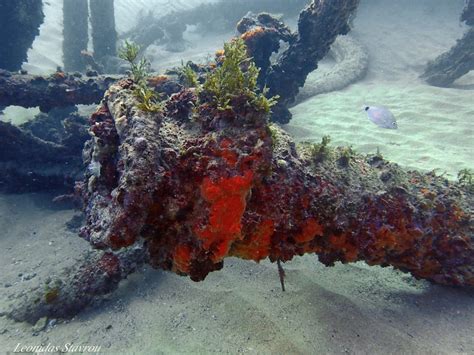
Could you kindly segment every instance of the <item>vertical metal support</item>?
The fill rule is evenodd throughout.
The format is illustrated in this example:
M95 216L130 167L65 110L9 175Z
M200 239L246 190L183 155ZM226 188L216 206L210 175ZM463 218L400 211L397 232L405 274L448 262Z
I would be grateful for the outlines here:
M100 63L103 62L104 57L109 56L116 56L116 49L117 35L115 27L114 0L90 0L92 35L94 55L94 59Z
M87 50L88 40L88 4L87 0L63 0L63 19L64 23L63 30L63 49L64 71L85 71L85 64L81 57L81 51Z

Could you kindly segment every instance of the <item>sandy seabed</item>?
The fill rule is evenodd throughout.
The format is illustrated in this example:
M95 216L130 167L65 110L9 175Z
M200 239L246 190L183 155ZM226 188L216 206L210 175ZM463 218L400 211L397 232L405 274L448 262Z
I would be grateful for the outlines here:
M285 263L287 292L281 292L276 265L266 262L258 264L232 259L226 260L224 270L212 274L203 282L195 283L186 278L148 268L132 276L99 307L86 310L72 320L64 323L52 323L45 331L37 332L29 325L0 318L0 352L13 351L17 345L100 345L103 352L152 353L234 353L328 354L339 353L364 354L431 354L474 353L474 291L436 286L389 268L370 267L363 263L326 268L318 263L316 256L308 255ZM385 157L407 167L425 170L435 169L453 179L461 168L473 168L474 77L471 73L457 82L455 88L444 89L427 86L417 78L425 63L450 47L465 29L457 23L463 1L450 6L448 1L421 1L415 6L408 6L408 0L394 2L382 1L383 5L362 4L353 33L368 49L371 61L368 75L364 80L341 91L317 96L293 108L294 119L285 128L299 140L318 141L324 135L330 134L334 145L352 145L357 151L372 153L378 148ZM46 278L71 263L88 245L65 227L65 223L77 212L50 204L52 196L44 194L0 195L0 311L19 294L43 283ZM379 128L368 121L361 109L363 104L388 106L398 119L399 129L393 131Z

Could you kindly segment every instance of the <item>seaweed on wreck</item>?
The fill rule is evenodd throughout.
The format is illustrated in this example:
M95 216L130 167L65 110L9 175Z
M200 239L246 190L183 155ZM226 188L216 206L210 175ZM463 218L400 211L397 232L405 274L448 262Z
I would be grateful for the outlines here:
M137 59L140 51L140 46L132 42L126 40L123 46L119 49L118 53L118 57L128 62L130 66L133 81L138 84L144 81L147 76L148 66L149 68L149 62L144 58L140 59L137 63Z
M134 91L134 96L138 99L139 103L136 107L142 111L152 113L161 112L163 108L162 102L159 102L159 97L153 90L146 86L139 85Z
M344 168L349 166L351 160L354 160L355 154L356 154L352 146L348 146L350 147L342 147L340 150L340 156L338 160L338 162L339 166L344 167Z
M191 88L193 87L198 89L200 85L199 81L199 77L198 75L190 63L186 63L188 64L182 66L178 71L178 76L180 77L180 81L187 87Z
M163 108L158 96L153 89L149 88L147 84L147 79L149 75L150 62L144 57L137 61L140 50L140 46L132 42L125 41L123 47L119 49L118 57L130 63L132 79L137 86L133 93L135 97L139 102L137 108L143 111L152 113L161 112Z
M316 163L320 163L329 158L330 156L330 151L328 147L331 141L330 135L326 135L321 138L321 143L316 143L312 144L310 149L311 153L311 155Z
M463 169L458 172L457 179L458 177L458 182L462 185L468 186L471 190L474 190L474 172L470 169Z
M232 109L231 101L238 96L242 95L249 98L249 103L254 105L257 109L269 114L272 106L276 104L278 96L274 96L268 99L265 95L267 90L258 91L257 82L259 74L259 69L248 55L245 42L240 38L224 44L224 50L220 58L222 62L215 70L208 75L203 86L204 91L211 94L214 102L219 110L225 110Z

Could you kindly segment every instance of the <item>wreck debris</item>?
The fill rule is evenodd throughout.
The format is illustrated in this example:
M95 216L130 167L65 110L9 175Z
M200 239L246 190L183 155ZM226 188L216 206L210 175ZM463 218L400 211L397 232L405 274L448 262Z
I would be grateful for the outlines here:
M0 122L0 139L2 146L0 153L0 191L10 193L19 193L52 190L72 191L76 180L83 177L83 165L81 154L84 144L89 138L86 126L87 120L76 113L77 109L65 108L67 109L54 109L48 114L41 113L32 120L18 127L6 122Z
M79 71L81 72L85 71L86 65L81 56L81 52L87 51L88 43L88 17L89 15L88 0L63 0L63 55L64 69L69 72Z
M256 1L225 0L212 3L202 4L196 7L174 11L161 17L156 18L151 12L138 21L138 25L122 37L133 41L139 45L144 50L153 43L164 44L170 49L174 51L184 48L183 34L186 29L186 25L196 25L201 33L225 33L233 30L237 22L248 12L258 13L263 11L290 16L297 16L299 12L308 2L307 0L262 0Z
M460 40L458 40L456 45L451 48L448 52L442 54L433 61L428 64L424 72L421 76L428 84L441 87L448 87L457 79L474 69L474 28L471 27Z
M0 35L0 69L13 71L17 71L21 69L22 65L27 59L27 51L31 46L35 38L39 33L39 28L44 19L43 6L42 0L17 0L15 1L2 1L0 4L0 24L2 24L2 31Z
M42 112L31 121L18 127L3 121L0 125L0 139L3 149L0 155L0 191L15 193L50 190L73 190L75 180L82 180L83 166L81 156L83 145L90 138L86 126L88 121L76 113L77 109L72 109L67 105L98 103L107 87L119 78L110 76L84 77L80 74L69 74L58 72L48 77L14 74L0 70L0 102L6 106L15 105L29 107L40 105ZM152 91L166 98L183 88L177 81L179 79L169 76L151 76L146 80Z
M258 22L251 23L251 19L244 19L244 23L240 23L239 29L247 31L241 35L249 44L250 54L254 55L252 50L263 51L268 58L266 60L258 59L265 64L262 69L260 81L269 89L269 96L279 96L279 103L274 107L272 119L277 122L288 123L291 117L288 106L294 103L300 87L304 85L307 75L316 69L318 61L324 58L338 35L347 34L350 30L348 22L358 5L359 0L337 0L333 1L314 1L302 11L299 18L297 34L286 34L287 30L280 21L268 15L264 15ZM276 39L277 34L280 38L278 39L289 42L289 47L279 57L276 63L265 69L270 54L279 50L279 44ZM257 58L263 56L256 53ZM258 45L252 44L257 41Z
M233 256L258 261L264 259L287 261L298 255L315 252L322 263L329 266L338 260L345 263L364 260L371 265L392 266L415 276L443 284L460 285L474 285L474 256L472 206L474 197L471 191L436 176L406 171L377 157L351 156L349 164L338 165L339 151L328 152L324 160L316 159L310 146L295 147L290 138L276 127L268 128L266 115L235 102L232 112L219 113L204 103L199 107L196 122L183 123L165 115L152 116L143 114L133 109L134 100L130 90L115 84L106 95L104 104L96 114L94 129L96 143L91 148L89 159L97 159L101 165L100 176L87 176L84 192L87 222L82 234L94 247L120 249L144 240L149 252L151 265L202 280L210 272L222 268L224 257Z
M39 107L42 112L47 112L53 108L58 107L67 107L73 105L84 104L86 105L99 103L108 87L113 83L123 78L123 76L112 75L87 76L80 73L67 73L60 71L54 73L48 76L44 76L23 74L14 74L8 71L0 70L0 106L19 106L27 108L34 107ZM182 86L178 83L179 79L176 75L155 75L148 78L148 84L153 88L156 93L160 93L168 96L179 91Z
M39 107L44 113L55 107L65 107L78 104L88 104L99 103L105 91L111 83L115 82L119 77L107 76L87 77L77 73L70 74L59 71L49 76L44 76L15 74L5 71L0 70L0 106L9 106L13 105L20 106L27 108L32 107Z
M280 42L293 43L297 40L297 34L293 33L283 22L267 13L261 13L257 15L249 13L241 19L237 25L237 30L241 33L241 37L245 42L247 46L249 54L260 69L259 80L260 88L265 85L266 76L271 64L271 57L273 53L277 53L280 48Z
M89 304L100 301L100 297L113 292L118 286L119 282L135 271L146 263L146 252L139 245L132 248L124 249L116 253L93 251L81 255L75 266L64 270L57 278L49 280L43 287L22 295L4 314L10 318L19 321L24 321L34 324L43 317L56 318L69 318L75 315Z
M472 0L467 0L465 6L461 15L461 22L465 22L467 26L474 26L474 1Z
M456 80L474 69L474 0L468 0L461 16L461 21L466 23L470 27L461 39L447 52L440 55L433 61L428 63L423 74L420 77L426 81L430 85L442 87L448 87Z
M69 151L71 155L82 152L85 142L89 137L87 129L88 125L88 119L82 116L78 113L78 109L74 106L63 108L58 108L51 110L48 114L40 113L35 116L33 120L27 122L19 125L19 128L35 137L47 142L51 142L65 147Z
M332 69L322 77L316 81L310 82L305 81L304 87L299 92L292 106L309 98L320 94L342 89L351 84L363 78L367 72L369 60L367 50L354 38L348 34L342 36L338 36L332 45L327 55L332 57L336 63ZM266 85L265 81L268 70L271 65L270 57L273 53L277 53L280 49L280 42L282 41L290 44L295 42L297 38L297 34L292 32L283 22L266 13L256 15L249 13L238 22L237 29L242 35L242 37L246 42L250 54L261 71L259 79L259 83L262 88Z
M358 6L359 0L336 0L334 1L313 1L300 15L298 26L298 40L289 47L281 56L276 64L272 66L267 75L265 83L269 90L270 95L278 95L280 99L278 106L274 108L274 120L283 123L287 123L292 115L288 111L287 106L294 102L296 96L303 85L308 74L316 69L318 61L325 57L337 36L348 33L350 29L348 23L349 19Z

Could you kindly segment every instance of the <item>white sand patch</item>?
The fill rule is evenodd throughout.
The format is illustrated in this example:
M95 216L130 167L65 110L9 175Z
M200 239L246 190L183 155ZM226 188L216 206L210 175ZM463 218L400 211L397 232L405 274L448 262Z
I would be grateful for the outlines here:
M15 125L19 125L26 122L31 120L40 112L39 108L25 108L18 106L10 106L5 108L0 117L1 121L9 122Z

